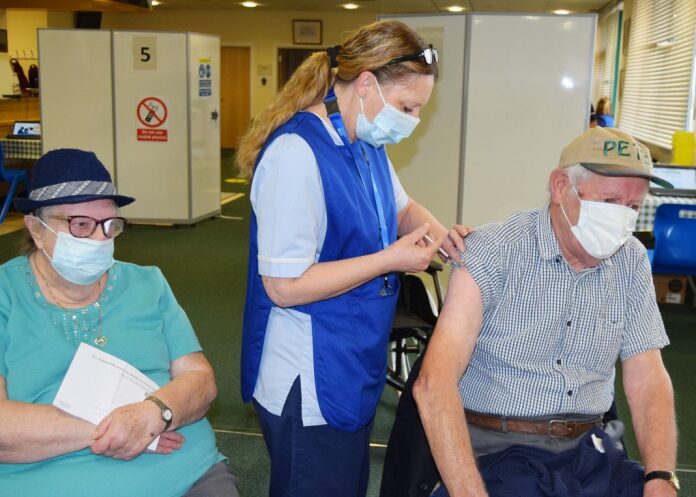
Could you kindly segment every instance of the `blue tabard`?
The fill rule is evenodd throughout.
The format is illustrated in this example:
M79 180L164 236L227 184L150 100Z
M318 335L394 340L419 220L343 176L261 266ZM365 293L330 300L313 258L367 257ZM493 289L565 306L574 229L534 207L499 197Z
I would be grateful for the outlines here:
M321 413L331 427L346 431L355 431L368 424L373 417L385 383L388 340L400 285L395 273L371 280L339 296L290 308L311 316L316 392ZM387 228L388 243L393 243L397 236L397 214L391 177L384 147L376 148L359 140L352 144L353 151L344 146L336 146L319 117L308 112L300 112L275 131L266 142L266 148L279 134L296 133L309 144L316 158L322 182L327 214L327 230L319 261L323 262L347 259L375 253L381 250L383 245L374 198L363 151L368 158L375 184L379 190ZM252 398L258 376L265 335L270 312L275 305L265 291L258 270L257 219L252 210L250 229L250 242L246 300L244 314L241 365L242 398L246 403Z

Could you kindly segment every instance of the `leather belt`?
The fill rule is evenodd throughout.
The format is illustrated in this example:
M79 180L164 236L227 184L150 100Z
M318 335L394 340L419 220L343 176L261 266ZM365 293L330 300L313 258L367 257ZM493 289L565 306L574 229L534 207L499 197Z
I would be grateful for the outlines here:
M541 435L546 435L552 438L564 438L573 439L585 433L595 426L602 427L601 418L587 421L577 421L561 419L555 419L540 421L535 421L512 418L501 417L482 414L466 411L465 414L467 422L473 425L486 429L503 432L510 432Z

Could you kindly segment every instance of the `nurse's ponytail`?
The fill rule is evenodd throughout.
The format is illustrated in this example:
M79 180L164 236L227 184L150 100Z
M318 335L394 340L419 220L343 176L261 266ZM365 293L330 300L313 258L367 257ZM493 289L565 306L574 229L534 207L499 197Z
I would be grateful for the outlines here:
M250 127L240 140L240 144L236 158L240 170L248 176L252 175L257 156L261 149L272 132L299 111L323 99L331 86L335 77L331 71L329 56L326 50L314 53L299 66L286 83L270 105L253 120Z

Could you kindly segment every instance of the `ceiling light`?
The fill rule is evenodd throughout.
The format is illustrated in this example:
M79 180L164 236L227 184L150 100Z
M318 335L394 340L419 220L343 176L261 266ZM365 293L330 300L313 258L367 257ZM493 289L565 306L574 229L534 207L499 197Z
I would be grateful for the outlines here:
M466 9L463 7L458 5L454 5L446 8L449 12L455 12L455 13L464 11Z
M259 4L253 1L245 1L240 4L243 6L249 8L254 8L258 6Z
M557 9L559 10L554 10L553 13L559 15L566 15L570 14L570 12L569 10L561 9Z
M356 4L352 3L348 3L342 5L343 8L349 10L354 10L359 8L360 7Z
M157 6L162 4L162 2L158 0L152 0L151 2L151 6Z

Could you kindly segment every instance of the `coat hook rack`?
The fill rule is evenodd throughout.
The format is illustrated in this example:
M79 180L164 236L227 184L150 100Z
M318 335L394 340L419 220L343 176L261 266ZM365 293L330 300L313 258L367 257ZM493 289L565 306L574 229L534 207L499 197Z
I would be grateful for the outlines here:
M38 60L38 59L33 49L29 49L28 52L29 52L29 56L27 56L27 50L23 49L21 51L21 56L20 54L20 50L16 49L15 50L15 56L12 58L19 60Z

